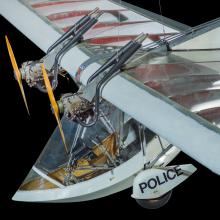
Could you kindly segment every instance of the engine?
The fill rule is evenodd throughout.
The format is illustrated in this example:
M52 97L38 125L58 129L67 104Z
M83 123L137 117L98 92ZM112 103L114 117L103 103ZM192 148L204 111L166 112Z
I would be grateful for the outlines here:
M94 105L87 100L80 96L80 94L76 93L75 94L71 93L66 93L68 94L64 94L57 103L60 111L60 113L64 113L65 117L72 121L76 121L77 118L81 120L82 121L86 122L88 118L90 118L94 116L94 109L93 111Z

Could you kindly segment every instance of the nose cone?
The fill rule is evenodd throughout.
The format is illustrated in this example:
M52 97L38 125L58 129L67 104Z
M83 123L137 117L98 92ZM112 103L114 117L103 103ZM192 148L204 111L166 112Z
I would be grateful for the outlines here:
M59 169L49 174L44 173L43 171L34 166L33 166L31 170L25 179L22 184L12 198L12 200L16 201L31 202L46 202L63 199L65 196L65 192L64 194L66 187L61 183L63 183L64 175L64 169Z
M31 200L27 198L29 197L29 198L31 197L26 195L30 193L26 192L24 193L23 191L19 190L14 194L14 196L12 198L13 201L18 201L27 202L31 202Z
M63 168L61 168L49 174L44 173L43 171L34 166L33 166L31 170L13 197L12 200L19 201L44 201L48 199L46 195L46 193L50 192L57 189L64 189L65 187L63 184L64 181L65 171Z
M56 195L59 194L57 195L61 194L62 196L62 192L59 192L55 190L59 190L61 189L56 189L54 190L50 189L48 190L34 190L30 191L18 190L14 195L12 198L12 200L16 201L29 202L53 202L51 201L56 200ZM57 200L59 200L58 198Z

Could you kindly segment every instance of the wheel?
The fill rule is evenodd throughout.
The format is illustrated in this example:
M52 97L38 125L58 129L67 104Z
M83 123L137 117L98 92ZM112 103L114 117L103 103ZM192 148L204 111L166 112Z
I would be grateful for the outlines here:
M157 209L163 207L170 199L172 192L172 190L162 196L158 198L152 199L136 199L136 202L142 207L146 209Z

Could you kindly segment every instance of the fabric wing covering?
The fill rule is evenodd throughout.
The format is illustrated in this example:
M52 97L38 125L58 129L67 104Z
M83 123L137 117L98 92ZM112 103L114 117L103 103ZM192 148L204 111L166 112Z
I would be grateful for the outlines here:
M182 50L163 54L148 54L142 59L142 64L132 69L127 70L119 76L114 77L103 90L103 97L145 125L156 133L160 135L189 155L216 173L220 174L220 132L219 128L220 122L220 103L219 98L220 90L220 54L220 50L186 51ZM177 23L166 20L168 25L161 25L162 20L152 18L152 13L140 14L128 8L107 0L77 0L57 1L35 0L17 0L12 2L0 1L0 12L5 17L44 51L63 33L69 29L76 21L96 7L100 8L104 13L100 20L84 37L85 43L79 47L75 47L72 54L77 57L77 62L74 63L70 52L69 59L64 57L63 67L74 77L78 66L91 57L118 46L122 46L142 32L147 33L148 37L143 44L146 45L167 36L174 35L185 28Z
M171 120L165 120L167 124L161 125L169 131L162 130L160 135L164 135L185 152L218 174L220 173L220 163L219 159L220 153L219 139L220 115L220 50L206 50L202 51L198 50L188 51L181 50L166 53L166 54L149 54L142 58L142 64L128 71L129 76L131 81L136 80L135 84L141 87L145 87L150 93L171 106L177 111L186 117L171 116L161 104L159 114L159 118L164 117ZM155 120L158 118L155 111ZM160 123L164 123L163 119Z

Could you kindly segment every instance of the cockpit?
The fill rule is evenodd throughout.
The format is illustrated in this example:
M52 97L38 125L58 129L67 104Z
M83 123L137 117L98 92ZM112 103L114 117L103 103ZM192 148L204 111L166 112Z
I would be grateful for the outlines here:
M137 125L133 119L105 101L102 102L101 109L101 115L99 120L95 126L87 128L69 120L65 117L62 118L62 124L68 149L68 154L66 151L58 128L56 128L37 161L21 186L19 190L39 190L46 189L61 188L84 181L91 179L113 169L126 161L138 152L140 148Z

